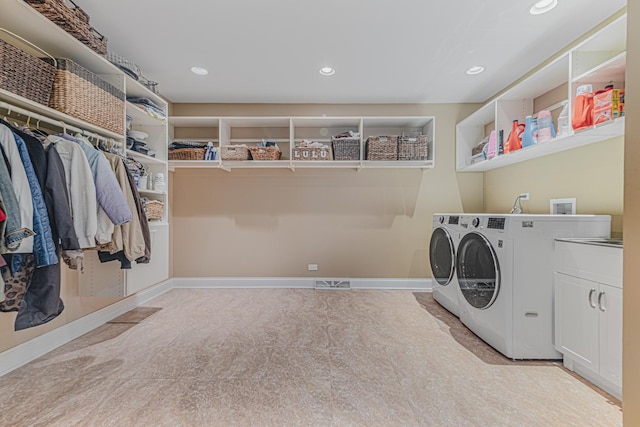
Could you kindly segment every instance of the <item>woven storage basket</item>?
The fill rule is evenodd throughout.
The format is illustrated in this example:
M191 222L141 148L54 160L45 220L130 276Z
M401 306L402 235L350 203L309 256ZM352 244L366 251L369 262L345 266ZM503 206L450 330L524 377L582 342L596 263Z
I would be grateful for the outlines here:
M428 160L428 141L426 135L418 135L414 137L401 136L398 140L398 160Z
M249 151L248 147L244 146L230 145L224 145L220 147L221 159L224 160L249 160L250 156L249 155Z
M168 150L168 160L204 160L205 153L206 149L202 148L181 148L181 149Z
M145 205L145 213L148 220L158 220L162 219L164 208L164 203L160 201L154 200L148 200Z
M65 0L25 0L28 4L64 30L99 54L104 55L107 53L107 39L89 25L89 16L70 0L66 0L73 4L75 8L71 8L65 4Z
M51 93L56 72L56 67L40 58L35 57L11 44L1 39L0 40L0 88L38 103L48 106Z
M397 160L398 156L398 136L372 136L367 139L367 160Z
M279 160L281 156L281 152L278 148L274 147L252 147L249 148L253 160Z
M331 150L330 149L303 147L297 147L292 149L292 160L313 161L332 160Z
M125 96L123 92L101 79L96 75L67 59L58 59L58 65L49 106L57 110L119 134L124 134L125 118Z
M332 138L332 142L333 154L334 160L360 160L360 138Z

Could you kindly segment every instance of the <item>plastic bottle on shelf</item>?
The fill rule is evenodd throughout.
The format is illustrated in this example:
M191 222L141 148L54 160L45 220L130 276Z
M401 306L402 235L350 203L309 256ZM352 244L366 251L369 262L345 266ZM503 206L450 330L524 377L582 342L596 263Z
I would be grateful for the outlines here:
M536 120L531 117L533 116L526 116L525 130L522 134L522 148L528 147L537 143L537 125Z
M569 117L568 104L570 103L566 100L562 102L563 108L558 118L558 122L557 137L563 137L568 136L570 133Z
M505 144L505 154L508 153L513 152L522 148L522 134L526 125L520 124L517 119L512 122L512 128L507 140Z
M496 136L496 131L492 130L489 137L489 141L487 144L488 148L487 153L487 159L491 159L497 156L498 154Z
M537 143L548 141L556 137L556 134L550 111L543 110L538 113L537 122L538 133L537 136Z

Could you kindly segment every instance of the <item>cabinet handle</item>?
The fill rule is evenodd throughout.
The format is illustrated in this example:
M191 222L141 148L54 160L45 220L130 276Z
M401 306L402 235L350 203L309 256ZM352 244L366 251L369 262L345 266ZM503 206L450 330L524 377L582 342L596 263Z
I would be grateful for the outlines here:
M589 293L589 305L593 308L595 309L596 308L596 304L593 301L593 296L596 291L596 289L594 288L592 288Z
M602 298L605 293L606 292L600 292L598 296L598 303L599 309L603 312L607 311L606 310L606 309L602 304Z

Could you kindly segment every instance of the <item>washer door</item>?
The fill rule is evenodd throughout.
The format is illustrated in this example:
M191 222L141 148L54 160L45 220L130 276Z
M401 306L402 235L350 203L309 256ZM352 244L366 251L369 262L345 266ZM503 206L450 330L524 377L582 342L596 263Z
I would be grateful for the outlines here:
M456 266L459 286L463 296L470 305L479 309L485 309L491 306L498 296L500 289L500 275L499 266L496 254L491 244L484 235L476 232L470 232L463 237L458 247Z
M449 232L440 227L433 230L430 242L430 262L433 275L438 284L445 286L449 284L453 278L455 271L455 252L453 240Z

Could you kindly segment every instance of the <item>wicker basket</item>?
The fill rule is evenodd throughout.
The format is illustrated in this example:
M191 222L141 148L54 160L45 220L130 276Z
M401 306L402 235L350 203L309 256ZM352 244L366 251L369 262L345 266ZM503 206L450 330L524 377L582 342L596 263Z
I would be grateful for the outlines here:
M360 160L360 138L332 138L332 144L334 160Z
M104 55L107 53L107 39L89 25L89 16L80 8L70 0L65 0L72 3L75 7L71 8L66 5L64 0L25 0L28 4L57 25L99 54Z
M39 58L35 57L7 42L0 38L0 88L38 103L48 106L56 71L55 66ZM34 45L8 31L4 30L3 31L19 39L37 49Z
M312 147L314 148L306 147L297 147L292 149L292 160L311 161L315 161L332 160L331 149Z
M224 160L249 160L250 156L249 155L249 151L248 147L241 145L224 145L220 147L221 159Z
M276 147L253 147L249 148L253 160L279 160L282 154L280 150Z
M372 136L367 139L366 149L367 147L367 160L397 160L398 156L398 136Z
M124 134L125 120L125 96L123 92L101 79L96 75L67 59L58 59L58 65L49 106L57 110L119 134Z
M168 150L168 160L204 160L206 148L181 148L179 149Z
M408 137L403 135L398 140L398 160L428 160L428 140L426 135L418 135L414 137Z
M164 203L160 201L156 200L150 200L145 203L144 209L148 220L161 220L163 216L164 208Z

